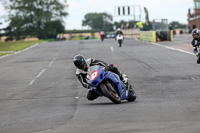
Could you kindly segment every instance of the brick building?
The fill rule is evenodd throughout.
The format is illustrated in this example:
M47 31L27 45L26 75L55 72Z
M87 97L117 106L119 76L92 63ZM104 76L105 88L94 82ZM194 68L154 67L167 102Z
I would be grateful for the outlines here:
M198 27L200 30L200 0L194 0L194 2L195 8L191 10L190 8L188 11L188 25L189 23L191 27L191 31L195 25L197 29Z

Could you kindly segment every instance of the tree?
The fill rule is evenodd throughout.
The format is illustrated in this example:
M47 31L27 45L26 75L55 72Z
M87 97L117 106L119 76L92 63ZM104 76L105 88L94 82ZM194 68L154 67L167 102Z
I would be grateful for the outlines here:
M171 24L174 29L181 28L186 28L188 26L186 24L182 24L177 21L172 21L170 24L170 26Z
M112 30L112 19L113 19L112 15L105 13L89 13L84 16L84 20L82 22L82 26L88 26L92 28L92 29L99 30L103 30L101 29L108 30Z
M12 30L9 30L9 36L13 36L17 39L25 38L28 35L32 36L36 36L41 39L43 39L48 38L53 36L55 37L58 32L63 32L64 30L63 22L63 18L67 16L68 14L64 9L68 6L63 4L58 0L10 0L9 2L5 3L5 6L8 10L8 14L9 14L8 18L9 24L9 28ZM65 0L65 4L67 1Z

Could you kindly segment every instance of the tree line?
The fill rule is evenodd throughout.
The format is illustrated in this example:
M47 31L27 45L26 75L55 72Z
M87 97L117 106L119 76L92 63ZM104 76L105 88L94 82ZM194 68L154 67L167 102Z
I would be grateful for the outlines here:
M8 36L7 40L11 40L15 39L18 40L26 38L28 36L32 36L37 37L40 39L56 38L57 33L64 33L66 32L64 24L64 18L68 16L68 14L66 10L64 10L68 7L67 2L67 0L64 0L64 3L59 0L9 0L6 2L4 2L4 7L6 8L8 15L6 20L10 23L9 24L6 28L0 29L4 31L0 36ZM109 31L114 31L113 27L118 28L122 26L124 24L128 24L129 28L133 28L136 21L130 20L132 21L125 21L121 20L120 22L113 22L113 17L112 15L105 12L101 13L87 13L84 17L82 22L82 26L86 26L93 31L98 31L102 30ZM179 22L171 22L171 23L174 28L179 27L186 27L186 25L178 23ZM150 21L150 30L151 28L152 23ZM72 33L78 31L74 30L73 29Z
M5 28L4 28L0 30L4 30L4 34L2 35L1 33L1 36L5 35L8 36L7 40L11 40L15 39L18 40L26 38L28 36L35 36L39 38L39 39L54 38L57 33L61 33L65 31L64 25L63 18L67 16L68 14L64 9L68 6L66 5L65 5L58 0L9 0L8 2L4 2L4 6L7 10L8 12L7 21L9 22L9 26Z

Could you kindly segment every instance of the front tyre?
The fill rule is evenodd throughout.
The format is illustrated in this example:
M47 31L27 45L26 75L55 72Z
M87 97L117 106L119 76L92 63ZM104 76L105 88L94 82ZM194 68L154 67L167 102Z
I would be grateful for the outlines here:
M121 47L122 43L122 41L120 40L117 42L119 43L119 47Z
M107 84L102 84L100 87L104 95L108 98L114 103L117 104L121 103L120 97L116 91L112 91L115 90L112 86L106 83Z
M104 41L104 37L101 37L101 41Z

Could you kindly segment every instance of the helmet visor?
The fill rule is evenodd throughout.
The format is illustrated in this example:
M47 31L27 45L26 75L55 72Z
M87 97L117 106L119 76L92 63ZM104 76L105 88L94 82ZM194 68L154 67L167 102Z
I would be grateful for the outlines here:
M79 69L84 69L84 64L86 63L83 62L81 63L76 67Z

